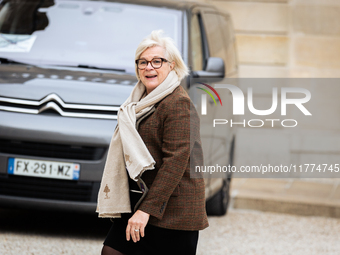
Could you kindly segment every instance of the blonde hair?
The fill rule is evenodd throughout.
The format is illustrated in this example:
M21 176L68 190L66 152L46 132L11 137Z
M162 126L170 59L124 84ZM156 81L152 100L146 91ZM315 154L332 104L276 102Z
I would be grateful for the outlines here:
M183 60L181 55L174 42L172 38L168 37L162 37L163 31L161 30L153 30L150 35L143 39L137 48L135 55L135 60L139 59L142 53L149 48L159 46L163 48L165 52L166 57L169 62L175 62L174 70L178 76L180 81L189 74L189 70ZM137 78L140 79L137 66L136 64L135 70Z

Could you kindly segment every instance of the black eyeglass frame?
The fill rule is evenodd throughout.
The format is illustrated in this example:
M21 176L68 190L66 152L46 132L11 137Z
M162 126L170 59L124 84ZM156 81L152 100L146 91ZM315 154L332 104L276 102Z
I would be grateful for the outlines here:
M153 58L151 61L147 61L146 59L137 59L135 62L137 66L138 69L140 70L144 70L149 64L149 62L154 69L158 69L162 67L164 61L165 62L169 62L168 60L164 58L156 57L157 58ZM161 66L156 68L152 65L152 61L155 59L159 59L163 60L161 62ZM141 68L138 67L138 61L141 60L145 60L147 62L147 63L146 67L141 69Z

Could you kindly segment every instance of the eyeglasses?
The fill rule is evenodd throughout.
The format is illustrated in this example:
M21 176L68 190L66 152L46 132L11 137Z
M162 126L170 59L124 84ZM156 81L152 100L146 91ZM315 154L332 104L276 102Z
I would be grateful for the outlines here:
M141 70L145 69L148 65L150 62L151 64L151 65L154 69L158 69L162 67L162 63L165 62L169 62L169 61L163 58L154 58L150 61L148 61L144 59L139 59L135 61L137 65L137 68Z

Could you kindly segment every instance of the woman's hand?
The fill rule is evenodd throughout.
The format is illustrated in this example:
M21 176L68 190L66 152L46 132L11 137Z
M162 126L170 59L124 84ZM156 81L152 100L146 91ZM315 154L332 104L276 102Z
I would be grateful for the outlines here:
M127 241L129 241L131 236L133 241L136 242L140 240L140 236L143 237L144 237L144 233L145 227L149 219L149 214L144 212L140 210L137 210L132 217L128 220L128 224L126 230L126 237Z

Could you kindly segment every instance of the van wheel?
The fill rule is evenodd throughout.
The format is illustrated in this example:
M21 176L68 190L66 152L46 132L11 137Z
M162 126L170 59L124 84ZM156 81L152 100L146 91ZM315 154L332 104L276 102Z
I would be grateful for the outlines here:
M230 178L228 178L223 181L223 185L219 191L211 198L207 201L206 206L206 210L208 215L213 216L221 216L226 214L228 207L230 196L229 192L230 188Z

